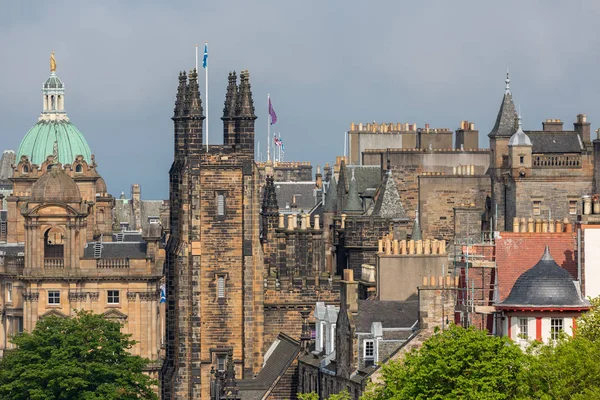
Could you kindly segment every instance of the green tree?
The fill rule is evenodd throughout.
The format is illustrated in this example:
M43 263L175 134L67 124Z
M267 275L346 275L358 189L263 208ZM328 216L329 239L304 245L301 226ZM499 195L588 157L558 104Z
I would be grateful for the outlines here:
M81 311L74 317L65 319L52 316L39 320L33 332L16 335L11 341L17 346L15 350L8 351L0 362L0 398L16 400L50 400L59 399L72 400L111 399L158 399L151 387L156 383L141 371L149 361L136 356L132 356L129 351L135 342L130 340L130 335L121 334L119 323L110 321L99 315Z
M591 298L590 301L592 308L591 310L581 315L581 316L577 321L577 327L576 336L583 337L588 339L594 341L600 340L600 296L595 298Z
M528 357L523 372L524 380L529 391L525 398L530 398L547 400L554 399L566 399L583 400L600 398L600 342L592 341L587 338L578 336L572 338L565 335L558 342L545 344L533 342L528 349Z
M314 392L309 392L311 393L298 393L298 395L297 395L299 400L319 400L319 398L318 394Z
M366 400L404 399L511 399L519 396L522 391L522 368L526 356L519 347L506 337L488 336L486 332L471 328L467 329L456 326L452 326L444 331L438 331L419 348L408 353L402 361L388 363L382 366L382 376L384 385L372 386L362 398Z

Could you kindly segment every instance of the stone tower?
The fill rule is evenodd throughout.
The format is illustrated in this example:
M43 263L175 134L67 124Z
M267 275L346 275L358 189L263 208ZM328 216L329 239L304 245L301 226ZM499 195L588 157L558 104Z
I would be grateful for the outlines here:
M252 377L262 367L263 333L263 255L260 242L260 223L259 172L254 160L254 109L248 71L241 71L239 86L235 73L230 73L223 115L224 130L223 145L202 146L202 123L204 119L196 72L192 71L189 75L180 74L173 121L175 145L174 161L170 171L170 219L171 235L166 248L167 300L167 331L166 358L161 374L163 399L190 399L209 398L211 370L225 369L227 355L232 352L237 377Z

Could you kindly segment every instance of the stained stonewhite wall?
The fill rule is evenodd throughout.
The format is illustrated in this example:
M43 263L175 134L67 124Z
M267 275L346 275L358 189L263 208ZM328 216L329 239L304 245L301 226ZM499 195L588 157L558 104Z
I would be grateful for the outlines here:
M596 228L586 228L584 236L584 252L585 264L584 277L585 293L586 297L595 297L600 295L600 227Z

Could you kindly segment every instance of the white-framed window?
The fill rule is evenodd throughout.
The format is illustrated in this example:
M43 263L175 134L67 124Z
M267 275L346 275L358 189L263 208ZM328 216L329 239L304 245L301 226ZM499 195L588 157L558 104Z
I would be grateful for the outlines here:
M518 337L521 339L526 340L529 338L528 331L528 318L519 318L518 321L519 332Z
M541 215L541 205L542 201L540 200L533 200L532 203L532 213L534 216L538 216Z
M119 304L120 302L120 291L118 290L108 290L107 293L107 303L110 304Z
M319 336L318 341L319 339L320 348L323 350L325 350L326 325L326 322L322 321L320 324L320 329Z
M225 297L225 276L218 276L217 279L217 295L219 299L221 299Z
M577 213L578 200L569 200L569 214L572 215L576 215Z
M331 327L331 339L330 337L331 343L331 351L334 351L335 349L336 328L336 324L332 324Z
M51 305L60 305L60 291L48 291L48 304Z
M223 193L219 193L217 196L217 216L225 216L225 196Z
M6 285L6 302L8 303L12 303L12 290L13 286L11 282L7 282Z
M374 339L365 339L363 343L364 352L364 358L367 359L374 359L375 353Z
M563 319L561 318L552 318L551 321L551 338L552 340L556 340L560 337L560 333L563 329Z

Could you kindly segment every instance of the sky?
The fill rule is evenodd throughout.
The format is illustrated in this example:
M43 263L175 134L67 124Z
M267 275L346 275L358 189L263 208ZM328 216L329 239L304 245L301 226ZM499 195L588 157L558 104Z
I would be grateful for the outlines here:
M0 149L16 149L41 112L41 86L49 74L49 52L56 52L57 73L66 85L65 106L72 123L85 135L111 194L130 193L131 184L140 183L144 199L168 198L168 172L173 159L173 133L172 116L179 72L195 67L195 44L209 43L209 143L222 143L221 117L229 70L249 69L256 112L256 139L264 151L267 134L267 96L269 92L279 120L272 128L284 139L287 161L310 161L314 166L334 161L344 150L344 134L352 122L408 122L455 130L462 120L470 120L480 132L480 147L488 145L487 135L493 126L504 91L505 71L509 68L514 102L521 109L524 129L539 129L546 118L560 118L570 130L577 114L586 113L594 131L600 124L600 41L599 28L600 2L594 1L375 1L326 1L322 0L284 1L207 1L190 0L68 1L0 0ZM205 103L204 82L201 78L201 95Z

